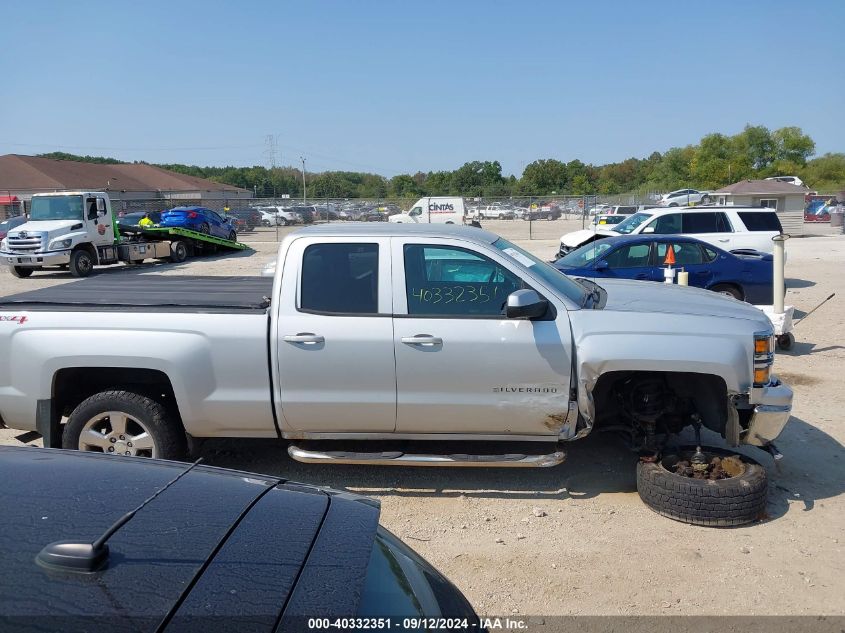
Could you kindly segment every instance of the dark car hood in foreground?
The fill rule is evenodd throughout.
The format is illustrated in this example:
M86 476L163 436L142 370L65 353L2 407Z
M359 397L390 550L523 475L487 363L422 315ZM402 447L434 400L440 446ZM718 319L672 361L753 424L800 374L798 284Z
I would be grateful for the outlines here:
M272 631L284 615L354 614L362 589L378 519L378 508L353 498L269 477L199 466L141 510L109 540L110 558L106 569L90 574L51 571L37 565L34 558L45 545L58 540L93 541L121 516L175 478L187 464L44 449L4 447L0 451L1 513L0 552L4 573L0 581L0 631L63 630L153 631L164 625L167 630L217 631L222 621L237 631ZM318 586L334 593L331 608L322 607Z

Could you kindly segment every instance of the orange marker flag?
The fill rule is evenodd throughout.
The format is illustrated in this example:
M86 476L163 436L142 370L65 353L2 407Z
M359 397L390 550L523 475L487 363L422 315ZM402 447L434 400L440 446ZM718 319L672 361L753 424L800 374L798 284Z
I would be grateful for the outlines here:
M674 250L672 245L670 244L668 247L664 262L665 265L674 265L676 262Z

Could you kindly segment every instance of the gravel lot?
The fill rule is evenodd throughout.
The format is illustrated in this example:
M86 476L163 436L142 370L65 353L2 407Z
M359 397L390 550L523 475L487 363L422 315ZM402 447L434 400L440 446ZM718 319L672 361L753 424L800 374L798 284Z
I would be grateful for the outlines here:
M770 469L769 518L751 526L733 529L700 528L677 523L652 513L639 500L635 490L635 459L611 437L596 435L570 445L569 459L560 467L539 470L449 469L308 466L289 461L283 445L270 441L223 441L206 444L201 450L211 464L282 475L294 479L370 494L382 501L382 522L447 574L468 596L480 613L533 615L582 614L743 614L754 615L845 614L845 495L845 453L841 411L845 408L845 326L845 236L818 236L788 242L788 303L796 306L800 317L833 291L839 295L797 328L795 348L778 354L774 370L796 390L794 415L778 444L786 457L777 465L763 452L748 451ZM131 269L121 266L99 274L254 275L276 253L275 230L244 236L255 251L175 265L149 265ZM580 221L531 222L533 240L528 241L529 222L486 222L486 226L543 257L552 258L560 234L580 227ZM0 271L0 295L70 281L65 274L39 274L28 280L14 279L4 267ZM0 431L0 444L18 444L15 431ZM827 227L810 227L827 233Z

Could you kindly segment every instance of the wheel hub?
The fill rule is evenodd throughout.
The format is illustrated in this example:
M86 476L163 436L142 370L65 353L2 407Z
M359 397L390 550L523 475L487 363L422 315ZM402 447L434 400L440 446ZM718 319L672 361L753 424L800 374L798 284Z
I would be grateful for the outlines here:
M80 435L78 446L79 450L98 452L115 455L156 457L158 451L147 429L139 420L122 412L111 411L100 414L90 419L84 426Z

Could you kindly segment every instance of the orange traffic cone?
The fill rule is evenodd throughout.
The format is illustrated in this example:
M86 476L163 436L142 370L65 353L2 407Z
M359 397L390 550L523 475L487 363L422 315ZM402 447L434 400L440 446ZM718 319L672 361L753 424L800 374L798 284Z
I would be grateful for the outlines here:
M675 264L676 262L674 250L672 245L670 244L668 247L664 262L664 264L670 266Z

